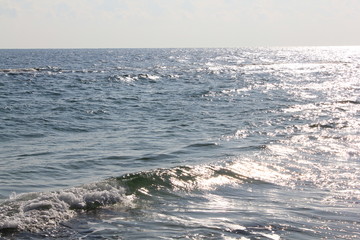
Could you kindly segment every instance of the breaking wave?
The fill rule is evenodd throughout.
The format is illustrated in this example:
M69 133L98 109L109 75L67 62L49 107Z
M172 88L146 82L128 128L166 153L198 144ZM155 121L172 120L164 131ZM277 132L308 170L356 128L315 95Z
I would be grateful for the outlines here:
M17 231L40 232L50 228L54 228L73 218L79 213L105 207L105 208L115 204L130 208L135 206L138 199L151 196L165 192L171 194L171 192L183 191L188 192L196 190L202 191L211 190L218 186L228 184L232 185L255 181L239 174L227 167L206 165L202 166L186 166L127 174L119 177L108 179L104 181L63 190L45 193L36 193L12 194L9 199L0 204L0 232L5 233L11 231Z

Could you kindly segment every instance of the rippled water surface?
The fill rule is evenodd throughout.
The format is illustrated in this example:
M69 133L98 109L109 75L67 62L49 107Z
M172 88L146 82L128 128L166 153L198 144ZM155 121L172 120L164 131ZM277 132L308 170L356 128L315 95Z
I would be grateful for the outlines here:
M0 238L7 239L267 239L360 239L360 47L313 47L304 48L183 49L0 50Z

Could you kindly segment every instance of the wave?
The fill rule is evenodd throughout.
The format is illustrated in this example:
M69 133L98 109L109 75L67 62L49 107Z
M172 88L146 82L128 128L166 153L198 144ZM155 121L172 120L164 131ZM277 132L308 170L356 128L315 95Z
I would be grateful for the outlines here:
M98 182L100 183L91 184L60 191L45 193L26 193L18 195L14 194L0 205L0 233L16 230L21 231L37 232L56 227L60 224L74 217L78 211L94 209L103 206L126 201L125 192L124 188L118 186L114 186L109 182Z
M179 191L185 192L198 191L207 191L212 190L221 185L234 184L240 184L246 182L253 182L256 180L248 178L225 166L205 165L201 166L183 166L166 169L159 169L127 174L119 177L115 177L99 182L95 183L58 191L39 193L24 193L18 195L14 194L0 204L0 234L15 231L36 232L40 232L55 228L75 217L80 213L97 209L110 207L114 205L120 205L126 208L131 208L136 206L145 197L150 197L161 194L175 194Z
M202 165L204 166L184 166L167 169L156 169L156 170L125 175L115 179L119 182L124 183L131 194L142 194L144 189L147 191L188 191L186 192L197 190L211 190L221 185L230 184L237 184L256 180L250 179L225 166Z
M95 73L101 74L105 73L118 72L119 70L118 68L112 69L113 68L107 69L65 69L60 67L54 66L47 66L45 67L38 67L20 68L4 69L0 69L0 74L15 75L33 74L42 73L50 74L53 73L73 73L80 74ZM108 80L134 81L135 80L150 80L155 81L161 77L157 75L145 73L131 74L127 74L114 74L107 77ZM171 76L165 76L168 77L173 77Z
M0 73L8 74L13 75L20 74L39 73L103 73L104 71L105 70L91 69L80 69L82 70L77 69L71 70L73 69L66 69L56 66L47 66L43 67L38 67L20 68L0 69Z
M156 75L146 74L141 73L139 74L127 74L117 75L119 74L112 75L107 78L107 80L112 81L130 82L136 81L139 80L144 80L155 81L160 78L160 77Z
M75 75L84 74L102 74L106 73L110 75L104 75L104 77L107 81L116 82L125 82L129 83L135 81L142 80L146 80L150 82L155 82L163 76L159 75L150 74L144 73L133 74L109 74L109 73L112 73L113 69L105 70L88 69L76 70L63 69L58 67L52 67L47 67L24 68L12 69L0 69L0 74L24 76L43 74L77 74ZM82 82L87 83L91 81L90 79L85 80L81 78L77 80L79 80ZM164 76L168 78L171 78L171 76Z
M29 73L46 72L59 72L63 71L60 67L52 66L48 66L44 67L37 67L23 68L5 69L0 69L0 73L11 74L20 74Z
M340 100L342 101L337 101L337 103L344 104L360 104L360 100Z

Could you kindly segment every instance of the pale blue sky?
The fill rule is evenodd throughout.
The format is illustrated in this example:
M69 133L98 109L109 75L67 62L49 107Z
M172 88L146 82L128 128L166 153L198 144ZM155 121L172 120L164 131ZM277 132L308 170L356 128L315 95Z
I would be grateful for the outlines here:
M0 0L0 48L117 48L140 47L232 47L257 46L360 45L360 0Z

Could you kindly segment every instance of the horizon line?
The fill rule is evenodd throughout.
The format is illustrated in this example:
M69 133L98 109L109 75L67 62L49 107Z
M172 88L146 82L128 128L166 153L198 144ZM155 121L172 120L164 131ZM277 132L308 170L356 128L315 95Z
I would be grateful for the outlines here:
M17 48L0 48L0 50L58 50L85 49L119 49L230 49L251 48L301 48L322 47L360 47L360 43L359 45L354 45L351 44L347 45L283 45L259 46L242 46L234 47L236 46L230 47L27 47L21 48L23 47Z

